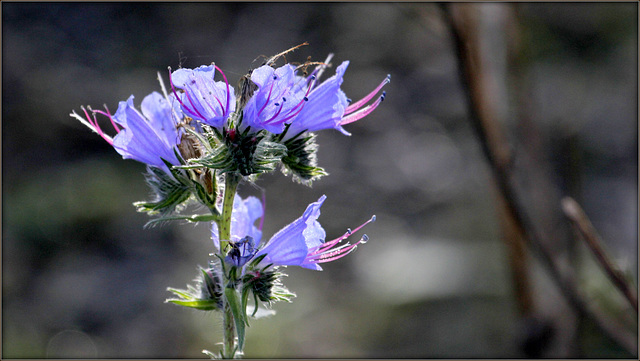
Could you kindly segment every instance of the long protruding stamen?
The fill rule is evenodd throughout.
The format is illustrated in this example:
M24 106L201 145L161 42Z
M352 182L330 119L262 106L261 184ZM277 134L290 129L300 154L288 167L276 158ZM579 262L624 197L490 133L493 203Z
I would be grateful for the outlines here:
M115 130L119 133L120 131L120 129L117 124L114 120L106 104L104 106L108 117L111 123ZM104 112L100 112L103 113L104 115Z
M357 245L366 243L369 239L367 235L363 235L359 241L353 244L347 243L340 245L337 244L346 239L369 223L375 221L375 215L372 218L358 227L354 230L349 229L342 236L318 246L316 249L311 251L306 257L305 262L318 263L323 263L332 261L343 257L357 248Z
M283 97L282 99L282 103L281 104L275 103L274 105L278 106L279 105L278 111L270 118L263 123L268 124L270 124L280 113L283 108L286 101L286 98Z
M95 115L96 112L92 111L93 115L92 113L93 118L88 114L87 110L83 107L82 108L89 122L93 127L96 132L111 145L113 145L113 138L105 134L99 125L97 119Z
M366 96L360 100L356 102L349 105L346 109L344 114L346 115L351 113L359 109L371 99L381 90L383 86L390 82L390 74L388 74L386 78L371 92Z
M215 69L219 71L223 77L224 81L226 85L227 92L226 101L226 106L223 111L223 116L225 119L228 115L228 111L230 106L230 87L227 79L225 74L224 73L219 67L214 64L212 65L216 68Z
M357 112L353 113L346 117L342 118L340 125L348 124L356 121L366 116L375 110L382 101L384 101L387 92L383 92L376 102L362 109Z
M98 113L107 116L110 120L116 132L120 132L121 129L117 126L110 113L106 113L102 111L95 111L90 108L88 112L86 107L81 107L82 110L86 118L84 118L74 112L69 115L79 120L83 124L88 127L95 132L106 141L111 145L113 145L113 138L105 133L104 132L99 125L97 118L95 114ZM90 110L92 112L91 116L89 113Z

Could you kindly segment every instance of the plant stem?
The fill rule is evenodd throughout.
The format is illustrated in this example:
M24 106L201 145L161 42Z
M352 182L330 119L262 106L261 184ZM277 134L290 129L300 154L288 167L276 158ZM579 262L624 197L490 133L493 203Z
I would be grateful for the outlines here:
M233 359L235 356L236 347L235 342L235 325L233 316L231 308L228 301L225 298L224 307L224 319L223 323L224 331L224 339L223 358L228 359Z
M238 185L240 181L240 175L233 173L227 173L225 176L225 184L223 205L221 222L218 223L220 246L220 251L222 256L231 237L230 226L234 199Z
M222 216L218 224L220 247L220 252L221 260L224 260L225 252L231 237L231 219L234 199L238 185L240 181L240 176L234 173L227 173L225 176L225 183ZM225 297L224 302L223 318L224 338L223 358L234 358L236 350L235 337L235 323L232 311L228 300ZM229 275L225 274L224 287L231 280L227 279Z

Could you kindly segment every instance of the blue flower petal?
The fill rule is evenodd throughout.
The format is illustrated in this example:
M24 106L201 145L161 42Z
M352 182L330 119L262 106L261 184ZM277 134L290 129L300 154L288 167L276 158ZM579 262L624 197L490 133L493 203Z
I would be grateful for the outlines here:
M303 264L310 248L319 245L324 241L325 233L321 226L317 220L320 214L320 208L326 197L323 195L318 201L310 204L301 217L297 219L276 233L256 254L254 259L266 253L266 255L261 264L265 265L269 264L285 266L301 266L312 269L321 269L315 264Z
M171 83L176 87L184 91L176 93L183 110L186 115L194 119L218 128L224 126L227 118L235 109L235 99L233 87L221 81L214 82L215 68L212 64L208 66L201 66L195 69L178 69L171 74ZM229 100L227 110L227 98Z
M336 129L345 132L340 125L341 118L342 118L348 105L348 101L346 96L340 88L343 81L343 76L349 64L349 61L344 61L336 70L336 74L313 89L308 96L308 100L301 112L292 120L288 133L289 137L306 130L311 132L326 129Z
M113 119L124 128L113 138L113 147L126 159L132 159L169 171L162 158L175 165L180 164L173 150L180 141L180 132L176 127L176 121L168 103L160 94L154 92L143 99L143 111L147 117L134 108L132 95L127 101L121 101Z

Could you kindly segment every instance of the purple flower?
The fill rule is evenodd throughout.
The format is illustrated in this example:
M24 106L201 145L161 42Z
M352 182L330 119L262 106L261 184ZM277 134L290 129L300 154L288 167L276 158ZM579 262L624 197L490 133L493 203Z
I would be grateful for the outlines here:
M215 65L201 66L195 69L179 69L170 74L170 84L178 100L185 115L191 118L212 126L218 128L225 126L229 115L235 111L235 103L234 88L230 86L224 73ZM215 70L217 70L223 75L224 82L214 81ZM176 92L175 88L181 89L183 92Z
M371 92L362 99L352 104L340 88L344 74L349 64L347 60L336 68L336 74L320 84L316 85L316 73L323 70L324 65L317 67L315 71L306 78L298 77L298 83L297 94L306 93L305 98L309 99L297 116L290 121L291 124L286 135L285 140L305 131L311 132L326 129L336 129L347 135L351 135L342 126L359 120L371 113L384 100L385 92L373 103L364 107L390 80L389 75ZM307 83L309 88L304 88Z
M305 131L311 132L326 129L337 129L346 135L350 135L342 126L356 121L371 113L384 99L385 92L372 104L365 106L389 81L390 77L385 78L379 86L361 100L350 105L350 101L340 88L343 81L343 77L349 62L345 60L336 70L336 74L320 84L317 80L326 66L332 55L324 63L320 65L309 75L305 77L296 75L296 69L291 63L275 69L269 65L264 65L254 70L250 75L250 79L257 87L243 109L243 114L241 130L250 127L257 130L264 129L275 134L282 133L286 124L290 124L285 140Z
M243 111L242 126L242 130L249 126L256 130L265 129L271 133L278 134L284 130L285 123L295 117L303 108L306 100L304 92L296 92L296 84L295 67L289 64L276 69L268 65L264 65L252 71L250 79L257 87L253 94L246 104Z
M231 230L232 240L236 245L232 252L235 252L234 264L239 266L264 255L258 266L298 266L315 270L322 270L319 263L329 262L343 257L355 249L357 245L365 243L369 238L365 235L357 242L353 244L341 242L370 222L375 220L375 216L357 228L353 231L349 230L340 237L328 242L324 242L326 235L325 231L317 220L320 214L320 208L327 196L322 196L318 201L310 204L305 211L303 215L279 231L267 242L256 250L255 245L260 242L261 231L253 225L256 219L262 216L262 207L254 202L260 202L254 197L250 197L243 201L237 196L234 202ZM216 226L214 226L212 236L215 244L219 246Z
M180 164L174 150L180 142L181 136L181 131L177 126L179 121L178 114L166 98L155 91L144 98L141 104L141 112L134 108L133 101L133 95L126 101L121 101L114 116L108 111L94 111L92 115L83 107L86 119L75 113L70 114L97 133L111 145L126 159L133 159L151 166L160 168L169 174L169 169L162 160L163 159L174 165ZM117 133L114 137L109 136L100 128L95 114L100 114L108 117Z

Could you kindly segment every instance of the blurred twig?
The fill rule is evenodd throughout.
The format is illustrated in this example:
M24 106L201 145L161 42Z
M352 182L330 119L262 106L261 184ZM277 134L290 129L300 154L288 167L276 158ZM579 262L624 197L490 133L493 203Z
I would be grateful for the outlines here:
M589 219L580 206L575 200L569 197L562 198L562 208L565 214L570 220L576 228L589 248L612 282L622 293L637 313L638 311L638 302L634 287L629 284L623 275L612 262L606 253L602 246L603 243L601 238Z
M470 119L493 174L499 190L504 198L511 216L527 244L536 252L560 290L571 306L580 314L593 320L603 332L633 355L637 354L637 344L634 337L622 332L610 319L595 310L590 309L578 291L576 283L571 275L564 275L552 252L546 247L516 190L512 177L511 165L512 163L507 140L501 134L499 124L485 112L488 107L482 81L482 74L479 70L482 61L477 44L471 35L474 30L468 23L473 18L464 12L470 4L440 4L454 42L454 48L458 62L458 70L467 104Z

